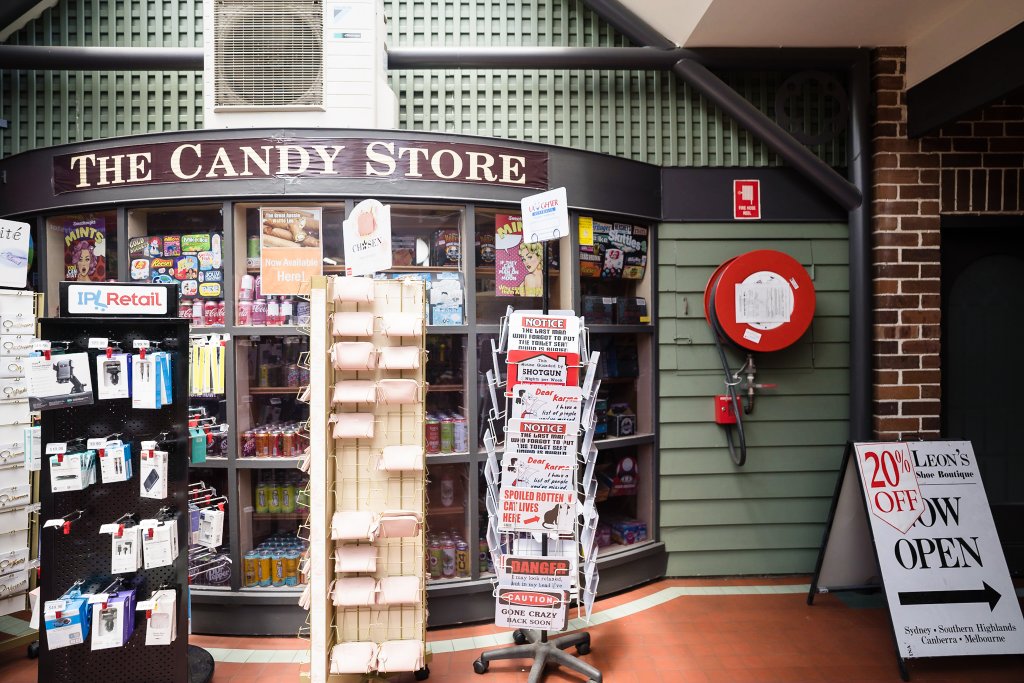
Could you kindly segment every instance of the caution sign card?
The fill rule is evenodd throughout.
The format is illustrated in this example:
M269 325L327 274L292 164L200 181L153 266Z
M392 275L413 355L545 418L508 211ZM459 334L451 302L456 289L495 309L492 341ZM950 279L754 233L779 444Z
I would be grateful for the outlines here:
M518 385L546 385L577 386L579 382L580 344L580 319L571 313L543 315L537 312L517 311L510 315L507 362L508 366L507 397L515 397Z
M903 658L1024 653L1024 621L995 528L971 442L856 443L854 454L899 650Z
M567 624L567 599L564 591L547 591L516 588L499 585L496 606L495 624L502 627L541 630L564 630Z

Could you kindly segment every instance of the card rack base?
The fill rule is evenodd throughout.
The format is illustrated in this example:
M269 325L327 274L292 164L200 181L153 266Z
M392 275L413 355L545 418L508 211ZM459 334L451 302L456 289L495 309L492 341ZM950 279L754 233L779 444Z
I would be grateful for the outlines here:
M564 651L575 646L579 655L587 654L590 650L590 634L585 631L578 631L549 640L538 639L533 642L482 652L479 658L473 662L474 670L477 674L487 673L491 661L518 659L532 659L533 663L527 683L539 683L545 675L548 665L559 665L587 676L589 683L602 683L602 674L597 668Z

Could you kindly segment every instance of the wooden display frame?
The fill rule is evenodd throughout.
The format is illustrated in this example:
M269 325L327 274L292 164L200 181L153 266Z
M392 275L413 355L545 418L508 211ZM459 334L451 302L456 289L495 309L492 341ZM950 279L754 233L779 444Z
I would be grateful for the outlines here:
M310 361L311 367L310 571L311 611L310 619L311 683L358 681L366 674L331 674L331 651L337 643L400 640L419 640L426 672L426 591L425 544L426 476L425 459L420 471L386 472L377 469L377 462L385 446L414 445L424 450L425 395L424 362L415 370L389 370L337 371L329 361L333 340L330 317L334 312L371 312L376 319L372 341L378 349L387 346L418 346L423 362L425 334L425 284L418 280L374 280L374 301L358 303L335 303L332 299L335 277L319 277L312 280ZM335 572L334 557L337 542L331 539L331 520L337 510L379 512L396 509L414 511L422 519L417 535L358 543L378 548L376 572L358 574L379 580L389 576L416 576L419 580L419 601L414 604L385 606L335 607L331 595ZM385 379L414 379L419 385L416 403L402 405L368 404L331 406L331 395L335 382L342 379L378 380ZM333 439L330 417L332 413L367 412L371 407L376 418L373 439ZM417 336L395 338L380 332L380 323L388 314L419 313L420 325Z

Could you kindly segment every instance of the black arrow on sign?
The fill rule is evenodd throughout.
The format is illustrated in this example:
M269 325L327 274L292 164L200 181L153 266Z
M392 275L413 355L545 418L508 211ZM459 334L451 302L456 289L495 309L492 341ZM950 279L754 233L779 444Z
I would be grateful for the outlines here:
M977 590L920 591L916 592L898 592L900 605L952 604L959 603L988 603L992 611L1001 597L1000 593L983 581L983 589Z

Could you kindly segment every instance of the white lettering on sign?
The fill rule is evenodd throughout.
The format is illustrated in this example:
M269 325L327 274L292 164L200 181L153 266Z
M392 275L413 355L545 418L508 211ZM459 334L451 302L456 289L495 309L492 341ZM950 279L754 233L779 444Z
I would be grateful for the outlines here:
M68 289L68 312L79 314L110 315L117 314L140 315L162 315L168 312L168 301L167 290L162 287L139 285L97 285L69 284Z
M856 444L855 449L862 480L866 487L870 511L876 516L902 533L906 533L922 514L923 506L919 485L912 465L909 447L905 444L884 444L880 447L870 444Z

